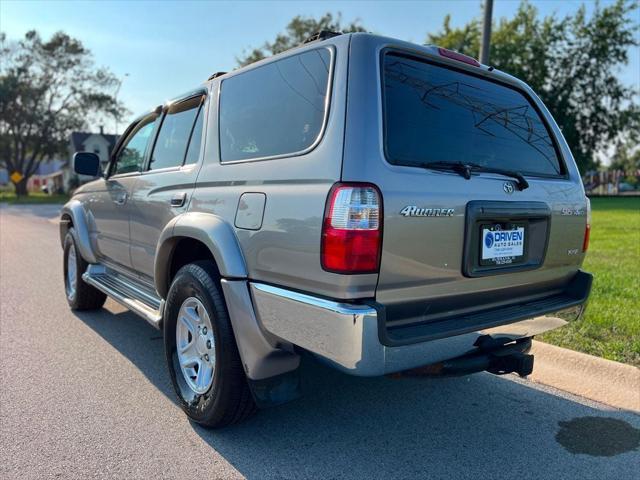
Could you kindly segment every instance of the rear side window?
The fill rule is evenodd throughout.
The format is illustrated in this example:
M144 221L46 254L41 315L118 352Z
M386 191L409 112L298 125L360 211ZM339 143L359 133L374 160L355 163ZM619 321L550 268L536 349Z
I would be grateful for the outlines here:
M202 137L203 123L203 119L204 115L202 106L200 107L189 143L185 160L184 164L189 164L196 163L199 156Z
M539 113L526 96L510 87L404 55L389 53L384 56L384 81L385 147L389 163L408 166L441 161L471 163L489 167L520 171L525 174L558 176L564 172L550 133Z
M331 52L326 49L316 49L273 62L222 81L221 87L219 116L220 152L222 161L235 161L299 153L311 147L321 135L327 109L327 100L330 78Z
M165 115L160 128L151 157L149 165L150 170L181 166L183 165L187 151L187 147L193 131L201 106L201 101L202 97L199 96L170 106Z

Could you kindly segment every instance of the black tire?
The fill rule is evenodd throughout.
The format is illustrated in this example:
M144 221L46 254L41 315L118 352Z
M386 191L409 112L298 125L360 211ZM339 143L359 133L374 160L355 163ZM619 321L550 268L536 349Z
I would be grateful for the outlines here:
M92 310L102 308L106 300L106 295L94 287L84 282L81 275L86 271L88 264L82 257L76 245L74 228L70 228L66 234L64 243L63 266L65 289L68 305L74 310ZM69 287L68 264L69 256L72 246L75 253L76 279L74 292Z
M196 262L182 267L175 276L167 296L164 318L164 335L166 359L172 383L182 409L194 422L209 428L218 428L241 422L254 414L257 409L249 388L237 347L224 300L219 288L215 281L216 272L211 262ZM199 394L190 388L186 381L179 364L176 348L176 326L180 309L184 301L193 297L197 298L206 309L212 326L215 339L215 364L211 386L205 393Z

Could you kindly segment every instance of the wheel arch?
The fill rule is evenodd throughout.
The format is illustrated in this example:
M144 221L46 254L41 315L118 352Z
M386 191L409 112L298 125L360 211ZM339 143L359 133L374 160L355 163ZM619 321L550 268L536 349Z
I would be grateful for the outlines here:
M80 254L85 261L89 263L97 263L96 257L92 247L89 229L85 211L82 204L79 200L72 199L63 206L61 213L59 225L60 241L64 248L64 240L70 228L73 227L74 231L74 239Z
M232 226L216 215L203 213L185 213L174 218L164 229L158 243L154 267L155 287L161 297L166 299L171 282L171 275L184 264L200 260L211 260L218 276L214 281L219 285L228 313L244 371L247 376L254 397L260 406L276 405L299 397L299 380L297 372L300 362L300 356L293 351L293 346L288 350L272 344L261 329L255 314L248 287L248 274L241 248ZM182 247L189 252L177 262L177 250ZM210 255L203 259L203 254Z
M206 248L218 271L220 278L242 279L248 276L245 261L238 240L232 227L225 221L216 215L196 212L188 212L175 217L163 230L159 239L156 251L154 267L154 280L156 289L162 298L166 298L169 288L172 276L177 269L175 261L178 250L181 246L189 249L189 253L177 264L185 264L191 261L207 259L203 256L202 245Z

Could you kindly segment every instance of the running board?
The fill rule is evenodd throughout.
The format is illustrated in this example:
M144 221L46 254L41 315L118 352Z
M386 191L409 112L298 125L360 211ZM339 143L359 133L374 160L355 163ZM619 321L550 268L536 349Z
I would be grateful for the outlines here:
M108 268L103 265L97 264L90 264L86 272L82 275L82 279L87 283L93 286L133 312L139 315L156 328L160 329L164 307L164 300L159 299L156 293L149 288Z

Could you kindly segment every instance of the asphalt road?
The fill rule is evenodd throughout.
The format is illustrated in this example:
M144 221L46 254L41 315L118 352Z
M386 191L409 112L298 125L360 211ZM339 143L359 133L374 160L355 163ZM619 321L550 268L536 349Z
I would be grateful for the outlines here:
M0 345L1 374L0 397L0 477L4 479L41 478L217 478L281 479L418 478L476 479L521 478L632 479L640 473L640 416L616 410L514 378L479 374L470 377L441 379L362 379L349 377L307 360L304 365L305 396L294 403L263 411L245 424L219 431L208 431L189 422L175 403L164 361L160 333L110 300L99 313L72 313L67 307L63 291L61 255L56 221L57 206L1 207L0 212Z

